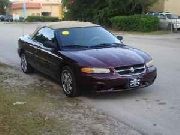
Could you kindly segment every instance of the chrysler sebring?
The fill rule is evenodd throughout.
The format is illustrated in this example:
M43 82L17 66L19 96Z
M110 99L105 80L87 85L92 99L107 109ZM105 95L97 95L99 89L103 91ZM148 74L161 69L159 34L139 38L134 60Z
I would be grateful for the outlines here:
M107 92L111 92L141 88L146 87L150 85L155 81L157 74L156 67L154 67L152 58L149 55L142 51L126 45L122 41L123 37L119 36L115 37L115 36L105 29L98 25L87 22L63 22L58 22L60 23L46 25L38 27L33 34L20 37L18 43L18 53L21 59L21 68L24 73L31 73L36 69L58 80L59 80L63 90L66 95L72 97L79 96L82 91Z

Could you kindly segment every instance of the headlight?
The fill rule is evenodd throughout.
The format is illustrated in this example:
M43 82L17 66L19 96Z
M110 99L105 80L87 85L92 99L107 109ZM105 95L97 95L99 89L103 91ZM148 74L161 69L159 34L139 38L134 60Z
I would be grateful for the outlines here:
M110 70L105 68L81 68L81 72L86 73L110 73Z
M152 59L151 61L147 62L146 65L148 67L152 67L154 64Z

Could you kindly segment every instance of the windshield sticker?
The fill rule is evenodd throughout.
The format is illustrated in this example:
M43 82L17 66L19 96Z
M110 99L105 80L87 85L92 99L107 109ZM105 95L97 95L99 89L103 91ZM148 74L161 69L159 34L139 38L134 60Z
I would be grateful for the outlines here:
M70 34L69 31L62 31L62 34L66 36Z

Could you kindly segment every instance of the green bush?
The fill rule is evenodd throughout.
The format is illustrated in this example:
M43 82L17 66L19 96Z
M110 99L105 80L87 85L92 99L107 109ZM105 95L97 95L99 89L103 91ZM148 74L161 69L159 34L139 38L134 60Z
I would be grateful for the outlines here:
M112 17L111 11L110 13L110 9L106 8L102 9L104 10L100 10L95 13L97 14L94 14L93 22L97 24L98 24L109 27L111 23L110 24L110 19L108 19Z
M55 22L59 20L58 17L42 16L28 16L26 20L29 22Z
M112 27L117 30L128 31L134 31L149 32L157 30L159 22L159 19L156 17L144 15L134 15L132 16L117 16L110 19Z

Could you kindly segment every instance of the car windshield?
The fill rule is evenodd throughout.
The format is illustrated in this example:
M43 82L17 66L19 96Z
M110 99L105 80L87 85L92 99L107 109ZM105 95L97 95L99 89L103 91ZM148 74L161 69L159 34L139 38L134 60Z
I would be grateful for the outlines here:
M173 14L166 14L167 18L170 19L178 19L178 16Z
M122 43L116 38L116 37L106 30L104 28L100 27L87 27L83 28L71 28L61 29L57 30L58 36L59 37L60 37L63 49L64 48L79 48L83 49L87 48L100 47L100 48L117 46L118 45Z

